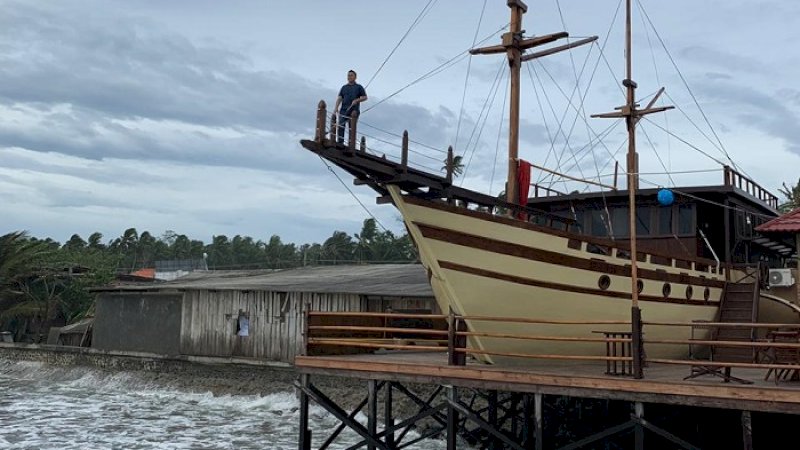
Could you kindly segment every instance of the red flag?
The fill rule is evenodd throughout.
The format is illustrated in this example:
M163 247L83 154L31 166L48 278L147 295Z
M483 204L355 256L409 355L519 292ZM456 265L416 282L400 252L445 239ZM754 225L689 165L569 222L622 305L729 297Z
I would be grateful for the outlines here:
M519 159L517 176L518 182L518 203L523 207L527 205L527 202L530 188L531 172L531 164L525 160ZM525 213L519 213L518 218L522 220L527 220Z

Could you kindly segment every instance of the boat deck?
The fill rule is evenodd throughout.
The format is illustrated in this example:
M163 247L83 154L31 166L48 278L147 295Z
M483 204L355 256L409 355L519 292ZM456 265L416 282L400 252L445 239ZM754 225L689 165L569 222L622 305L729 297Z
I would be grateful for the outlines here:
M470 360L465 366L448 366L446 353L387 352L383 353L335 356L298 356L295 361L296 368L302 373L331 375L362 379L383 380L457 386L493 390L595 398L767 412L800 414L800 381L782 381L776 385L772 378L765 380L766 369L732 368L732 375L753 383L724 382L722 378L707 375L687 380L683 379L690 374L690 367L655 364L645 369L644 380L605 374L606 364L601 362L554 361L526 362L524 366L501 364L491 366Z

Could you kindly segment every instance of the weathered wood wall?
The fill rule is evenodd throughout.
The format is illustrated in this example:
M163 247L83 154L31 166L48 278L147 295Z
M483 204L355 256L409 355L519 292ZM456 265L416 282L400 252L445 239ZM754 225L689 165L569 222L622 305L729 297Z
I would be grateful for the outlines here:
M364 296L352 294L329 294L289 292L218 290L186 290L185 294L182 319L181 354L208 356L238 356L260 358L276 361L292 362L302 346L302 329L303 311L306 304L314 311L366 311L367 301ZM239 310L249 315L249 336L241 337L236 335Z

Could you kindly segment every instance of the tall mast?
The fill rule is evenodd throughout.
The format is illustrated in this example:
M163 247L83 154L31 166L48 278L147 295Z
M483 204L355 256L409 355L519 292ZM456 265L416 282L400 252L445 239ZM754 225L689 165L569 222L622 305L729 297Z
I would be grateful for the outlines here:
M579 46L597 40L596 36L546 50L538 53L523 55L524 51L531 48L553 42L559 39L569 37L568 33L562 32L524 39L522 25L523 16L527 11L527 5L521 0L506 0L511 13L510 31L502 35L502 45L473 49L470 54L487 54L506 53L510 69L510 97L508 159L508 174L506 190L506 196L508 203L519 204L517 171L518 161L520 110L520 69L523 62Z
M641 326L641 313L638 303L639 298L637 236L636 227L636 192L639 182L638 155L636 145L636 126L641 117L656 112L660 112L674 108L670 106L653 108L653 106L664 91L662 87L644 109L639 109L635 97L637 85L633 80L632 67L632 0L626 0L626 21L625 40L626 78L621 82L626 88L626 105L618 108L618 112L594 115L591 117L614 118L625 118L628 134L627 173L627 181L629 201L629 228L630 244L631 278L632 340L634 356L634 374L637 378L641 378L642 369Z

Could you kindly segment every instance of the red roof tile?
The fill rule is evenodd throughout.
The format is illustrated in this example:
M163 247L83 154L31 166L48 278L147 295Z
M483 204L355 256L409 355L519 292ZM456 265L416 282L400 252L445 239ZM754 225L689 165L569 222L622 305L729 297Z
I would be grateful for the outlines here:
M757 227L755 231L764 232L800 232L800 207L790 212L768 222Z
M131 275L138 276L144 278L155 278L155 269L153 268L143 268L131 273Z

